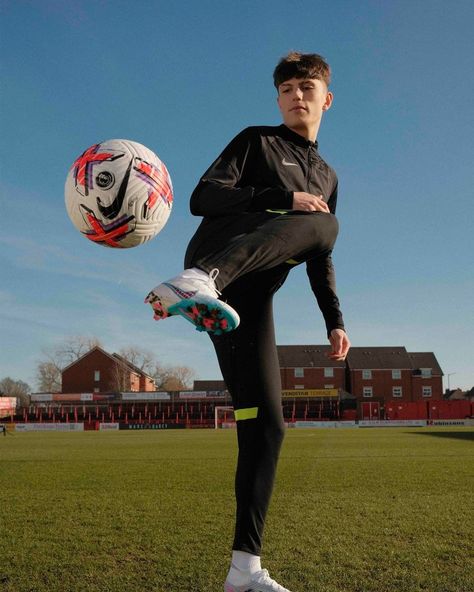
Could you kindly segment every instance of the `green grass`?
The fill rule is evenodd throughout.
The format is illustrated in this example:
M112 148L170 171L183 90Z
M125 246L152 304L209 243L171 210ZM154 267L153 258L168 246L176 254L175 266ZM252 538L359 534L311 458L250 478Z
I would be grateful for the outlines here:
M221 592L229 560L234 516L233 484L236 449L234 431L183 431L51 433L22 433L0 438L0 590L7 592L180 592ZM288 430L282 453L277 481L267 526L262 564L292 592L466 592L474 590L473 539L474 431L464 428L382 428L351 430Z

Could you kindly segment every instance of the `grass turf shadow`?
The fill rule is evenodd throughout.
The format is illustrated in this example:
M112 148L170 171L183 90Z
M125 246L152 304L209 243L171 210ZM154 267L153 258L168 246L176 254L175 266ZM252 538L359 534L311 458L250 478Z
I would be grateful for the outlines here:
M439 431L432 432L426 431L408 432L415 435L420 435L436 437L445 438L449 438L461 440L474 441L474 430L466 432L452 431Z

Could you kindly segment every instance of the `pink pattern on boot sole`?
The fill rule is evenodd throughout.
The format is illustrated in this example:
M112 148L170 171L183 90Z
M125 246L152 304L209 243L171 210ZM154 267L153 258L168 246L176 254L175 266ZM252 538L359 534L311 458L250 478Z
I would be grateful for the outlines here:
M154 320L160 320L168 317L171 316L163 306L161 302L160 301L156 301L151 303L152 308L155 314L154 315Z

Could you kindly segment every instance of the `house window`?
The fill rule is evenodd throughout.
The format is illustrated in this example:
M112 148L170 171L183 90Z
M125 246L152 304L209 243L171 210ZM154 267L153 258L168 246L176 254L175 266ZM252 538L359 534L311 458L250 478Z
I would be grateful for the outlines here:
M334 368L330 367L326 367L325 369L324 367L324 377L334 377Z
M334 389L334 385L332 384L325 384L324 387L324 389Z
M304 368L294 368L294 377L304 377Z
M304 390L305 386L304 388L304 385L295 385L294 388L296 390Z
M397 379L401 379L401 370L397 369L398 370L392 370L392 379L397 380Z
M431 378L432 376L432 369L430 368L421 368L421 376L424 378Z
M392 395L394 398L397 397L402 397L402 387L392 387Z
M96 388L95 386L94 391L96 393L100 392L100 390L97 386Z
M363 390L363 397L366 398L373 397L373 388L371 387L364 387Z
M364 380L368 380L372 379L372 371L367 369L362 371L362 377Z
M423 386L422 389L422 396L425 397L431 397L432 395L432 387L430 386Z
M100 381L100 372L99 370L95 370L94 375L94 381L96 382Z

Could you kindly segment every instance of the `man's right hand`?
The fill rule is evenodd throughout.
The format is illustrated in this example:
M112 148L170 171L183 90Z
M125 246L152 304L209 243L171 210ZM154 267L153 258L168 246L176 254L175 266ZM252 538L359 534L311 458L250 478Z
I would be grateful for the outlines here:
M303 192L293 192L293 210L296 210L312 212L324 212L329 213L329 209L327 203L323 200L322 195L317 196L309 193Z

